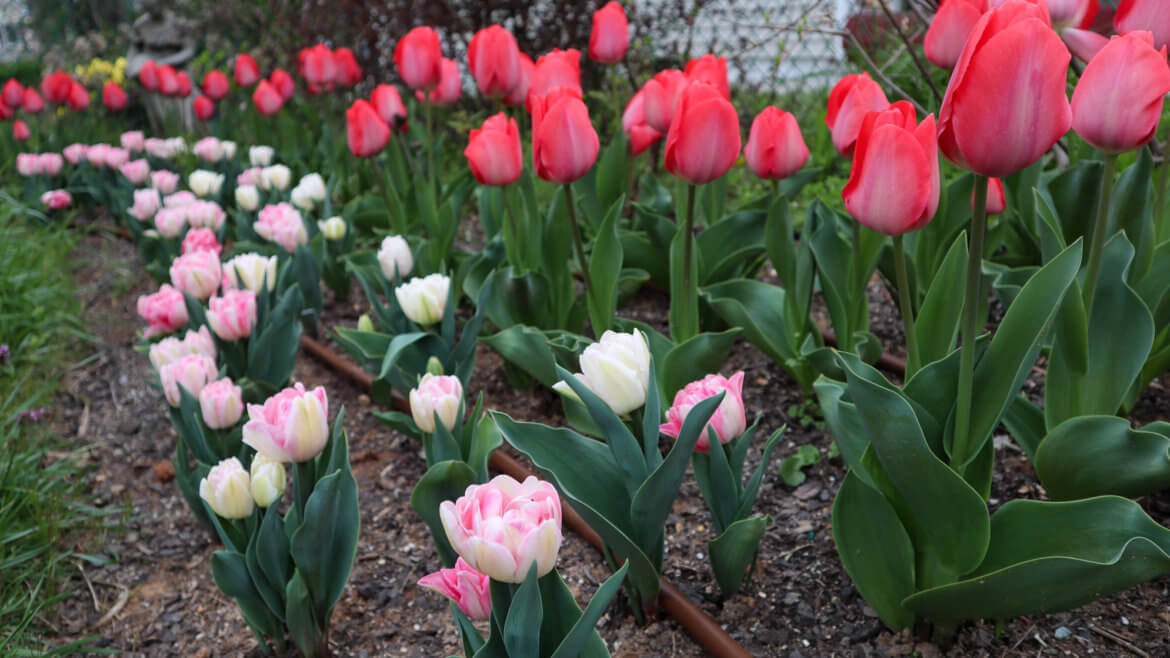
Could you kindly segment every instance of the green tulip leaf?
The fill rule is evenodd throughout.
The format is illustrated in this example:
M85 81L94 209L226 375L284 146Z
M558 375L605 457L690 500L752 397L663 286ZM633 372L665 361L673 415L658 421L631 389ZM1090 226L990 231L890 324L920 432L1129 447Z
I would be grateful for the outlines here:
M356 553L360 524L357 485L352 472L347 468L329 474L318 480L305 505L304 520L290 540L291 553L298 572L303 577L315 604L315 614L323 620L327 619L332 608L339 598L348 579Z
M966 276L967 250L965 234L960 232L947 252L937 272L932 278L922 280L919 285L926 289L925 298L919 310L916 322L921 364L926 365L943 358L953 350L958 332L962 311L963 297L956 292L964 289Z
M735 521L715 539L708 543L711 564L716 580L725 599L739 591L751 566L755 561L760 542L771 519L765 515Z
M627 563L602 583L583 612L579 610L568 589L555 570L541 579L542 600L546 601L546 617L542 632L541 655L549 655L544 641L546 627L553 626L559 631L548 636L561 638L550 658L609 658L609 653L596 630L598 622L620 589L629 567ZM557 623L550 625L550 616L557 617ZM550 605L550 599L554 602L559 601L561 605ZM555 576L555 582L548 581Z
M225 594L235 599L245 619L249 625L271 636L281 632L279 625L275 623L264 600L256 588L250 576L244 555L236 551L226 550L213 553L211 560L212 575L217 587Z
M1099 415L1070 418L1056 426L1040 444L1035 456L1034 464L1038 477L1051 497L1058 500L1069 500L1109 494L1130 497L1149 495L1170 487L1170 439L1166 432L1150 431L1167 427L1163 422L1146 429L1132 429L1126 419Z
M540 634L532 631L541 628L543 613L541 595L537 574L537 565L533 561L524 580L512 594L503 628L503 640L510 658L540 658ZM492 582L493 593L501 584Z
M708 374L719 370L741 330L737 327L718 333L705 332L694 336L688 340L673 347L660 362L662 364L660 377L662 384L662 400L673 400L675 394L689 383L701 379Z

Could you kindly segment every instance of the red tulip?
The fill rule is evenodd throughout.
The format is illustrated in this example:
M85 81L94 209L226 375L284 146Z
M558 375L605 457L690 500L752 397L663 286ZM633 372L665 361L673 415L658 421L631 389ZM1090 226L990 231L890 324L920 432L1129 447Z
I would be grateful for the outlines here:
M325 44L319 44L306 50L302 62L302 69L301 74L308 83L322 87L333 84L336 80L337 72L335 62L332 51Z
M260 79L260 74L258 66L254 58L250 55L246 53L240 53L235 59L233 66L233 74L236 84L241 87L247 87L257 83Z
M13 123L12 132L13 138L18 141L26 141L31 137L31 133L25 122L21 120L17 120Z
M707 82L716 88L726 99L730 99L730 90L727 71L726 59L722 57L717 58L712 54L706 54L699 58L690 60L687 64L684 72L689 80L697 80Z
M464 154L475 177L481 184L491 186L502 186L512 184L520 177L523 167L523 153L517 123L502 112L487 119L480 129L472 129Z
M1063 40L1073 56L1087 63L1109 42L1109 38L1099 33L1084 29L1067 28L1060 33Z
M927 30L923 44L926 58L938 67L949 70L954 68L969 34L985 10L986 0L947 0L941 3Z
M502 100L505 104L514 106L524 104L526 100L531 80L535 70L535 65L531 58L526 54L522 52L519 55L521 70L521 75L516 85L508 95Z
M622 117L622 124L623 130L630 142L632 155L636 156L641 154L653 144L663 137L663 133L653 128L646 122L644 110L645 88L635 93L627 105Z
M295 94L296 87L295 82L290 74L281 68L275 68L269 76L269 83L275 88L282 98L282 102L291 99Z
M433 105L442 106L453 104L461 97L462 83L457 63L452 59L442 58L441 63L441 78L439 84L424 95L423 90L416 90L415 95L420 102L425 102Z
M1048 24L1042 8L1021 0L1009 0L1005 4L986 13L972 31L950 80L939 114L939 147L945 156L960 167L988 176L1002 177L1028 166L1045 153L1070 127L1071 113L1065 87L1070 53Z
M998 178L990 178L988 187L986 203L986 215L1000 214L1006 210L1006 200L1002 180ZM974 190L971 199L971 208L974 209Z
M1160 48L1170 44L1170 8L1164 0L1120 0L1114 18L1114 27L1117 33L1121 34L1135 30L1147 30L1153 34L1155 48Z
M223 99L228 93L230 89L230 84L228 78L222 71L216 70L212 70L205 74L201 85L204 93L210 100L217 101Z
M108 110L112 112L119 112L125 108L127 104L127 96L120 86L111 80L106 82L103 88L102 95L103 103Z
M396 87L388 84L379 84L374 90L371 96L371 102L379 117L389 126L405 132L406 124L407 110Z
M545 96L558 87L562 87L575 91L577 96L583 96L580 81L580 52L575 49L562 50L555 49L549 53L541 56L536 61L528 91L529 113L533 112L531 106L533 97Z
M1089 0L1047 0L1047 5L1053 27L1058 33L1067 28L1077 27L1082 24L1091 9Z
M172 66L165 65L157 68L158 82L158 91L165 96L173 96L177 95L180 87L176 71Z
M1099 9L1099 5L1098 0L1088 0L1088 7L1080 24L1075 27L1086 30L1091 29L1095 22Z
M25 89L23 100L23 108L25 112L32 114L39 114L44 108L44 102L40 94L34 88L30 87Z
M642 87L645 94L644 105L644 113L647 124L656 131L664 134L668 132L676 103L681 92L686 85L687 79L684 73L676 69L668 69L657 74Z
M6 105L13 108L21 106L24 96L24 88L19 81L14 78L9 78L0 91L0 101Z
M333 55L335 63L336 79L337 84L348 87L352 87L360 82L363 76L362 68L358 63L352 50L344 47L334 51Z
M693 184L701 184L713 181L727 173L738 158L742 144L736 110L716 86L700 81L689 82L680 96L666 137L665 154L665 168L673 175Z
M431 27L421 26L411 30L397 42L394 54L394 61L399 74L408 87L418 90L428 90L437 86L441 79L441 48L438 35Z
M215 112L215 105L212 99L207 96L201 94L194 99L193 104L193 110L197 119L205 121L211 118Z
M276 88L267 80L260 80L253 93L252 98L254 104L258 112L264 116L272 116L279 112L284 102L283 98Z
M191 95L193 88L189 75L184 71L179 71L176 75L176 79L178 87L176 94L176 97L185 98Z
M760 178L776 180L786 178L797 172L809 159L809 151L801 134L800 128L794 116L775 107L769 106L758 115L753 122L744 152L745 160L749 168Z
M389 127L379 116L377 112L371 104L363 99L357 99L346 112L347 134L347 140L349 148L356 157L369 157L375 155L384 148L390 138L391 132Z
M14 109L9 107L1 101L0 103L0 121L6 121L13 118L15 113Z
M159 82L156 63L152 60L147 60L138 72L138 78L143 87L150 91L157 91Z
M520 83L523 72L518 46L514 36L500 25L494 25L476 32L468 47L468 61L471 72L482 95L491 98L504 98Z
M41 91L47 101L56 105L60 105L64 104L68 101L73 83L73 79L66 73L62 71L57 71L46 76L42 82Z
M612 0L594 13L589 46L589 55L591 59L603 64L614 64L620 61L626 54L629 39L627 18L623 8L618 2Z
M533 127L532 149L534 169L539 177L547 181L561 183L570 183L584 176L596 161L599 151L599 139L590 121L588 110L577 90L567 87L558 87L545 96L528 95Z
M889 102L880 86L869 77L866 72L844 76L830 92L826 117L826 123L832 135L834 147L841 156L851 157L863 118L867 112L883 110L889 106Z
M1113 37L1087 65L1072 96L1072 128L1087 142L1108 154L1115 154L1140 148L1154 137L1162 111L1165 95L1170 92L1170 67L1167 63L1167 46L1155 51L1153 34L1146 31L1131 31L1119 37Z
M79 83L75 81L71 84L67 100L69 108L74 111L80 111L84 110L89 106L90 98L88 91Z

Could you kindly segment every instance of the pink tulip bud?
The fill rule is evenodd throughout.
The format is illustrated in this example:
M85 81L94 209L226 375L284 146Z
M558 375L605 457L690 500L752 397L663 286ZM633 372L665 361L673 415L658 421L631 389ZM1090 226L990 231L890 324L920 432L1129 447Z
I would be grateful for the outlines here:
M351 152L358 157L370 157L380 152L385 146L391 135L391 129L371 104L363 99L357 99L346 112L347 143Z
M144 150L145 137L143 131L129 131L121 134L120 139L120 143L123 149L134 152L139 152Z
M687 77L682 71L675 69L668 69L658 73L643 86L644 96L644 114L647 124L655 130L663 134L668 133L678 97L687 84Z
M27 141L31 136L31 132L26 123L22 120L17 120L13 122L12 133L13 138L18 141Z
M105 157L105 165L111 168L119 168L123 165L129 162L130 155L128 151L119 147L109 147Z
M41 197L42 204L49 210L57 210L65 208L71 204L72 200L71 194L68 191L61 189L46 191Z
M809 151L801 134L799 125L794 116L775 107L769 106L754 119L744 152L745 160L749 168L760 178L774 180L786 178L796 173L809 159Z
M40 174L40 161L38 155L33 153L19 153L16 158L16 163L17 171L21 176L30 177L35 176Z
M289 73L282 69L276 67L269 76L268 81L276 90L284 103L289 100L295 95L296 87L295 81Z
M215 163L222 159L224 155L223 147L219 139L213 136L209 136L198 140L192 147L191 152L206 161L211 163Z
M379 84L371 94L371 102L378 116L390 127L397 131L404 131L406 126L407 110L396 87L388 84Z
M693 407L706 399L725 393L723 400L701 432L696 443L696 451L709 454L710 446L708 429L713 429L721 443L726 443L743 434L747 427L745 407L742 392L744 373L740 370L729 379L716 374L711 374L700 380L692 382L676 393L673 403L667 413L667 422L659 427L659 432L674 438L678 437L687 416Z
M22 107L26 113L33 114L39 114L44 108L44 99L34 88L30 87L25 90Z
M454 549L472 568L499 582L516 583L523 582L531 566L535 563L538 576L544 576L554 568L562 538L562 510L559 495L551 484L531 476L521 483L506 475L498 475L486 484L469 486L464 495L454 501L443 501L440 506L440 518L449 541Z
M851 157L866 112L883 110L889 106L889 102L881 88L865 73L844 76L830 92L826 117L826 123L831 133L834 146L838 153L844 157Z
M1167 46L1155 51L1153 34L1145 31L1132 31L1120 36L1113 37L1086 66L1072 97L1072 128L1086 141L1107 154L1115 154L1138 149L1154 137L1162 112L1164 98L1170 90L1170 66L1167 62Z
M139 159L122 164L119 168L120 173L133 185L141 185L145 183L148 178L150 172L149 163L146 159Z
M276 88L267 80L261 80L254 91L252 97L253 102L258 112L264 116L271 116L276 114L281 110L284 100Z
M186 212L185 207L162 207L154 215L153 220L156 228L161 236L171 239L178 238L183 232L187 225Z
M938 67L948 70L953 69L961 53L968 36L984 11L985 0L949 0L941 3L927 30L924 41L924 49L927 59Z
M226 96L230 89L230 84L228 78L222 71L216 70L211 70L205 74L201 86L207 97L214 101L220 100Z
M410 391L409 398L412 417L416 425L425 432L432 433L436 431L435 415L447 430L453 430L459 420L458 414L463 401L463 391L461 381L455 376L437 376L427 372L419 382L418 386Z
M1170 44L1170 10L1164 0L1120 0L1114 18L1114 29L1119 35L1136 30L1144 30L1152 33L1155 48L1160 49Z
M55 176L59 174L64 165L64 159L59 153L41 153L38 157L38 165L42 174L51 177Z
M231 457L211 468L207 476L201 481L199 490L200 496L217 515L226 519L243 519L252 515L255 504L251 495L251 491L249 474L237 458Z
M684 72L689 81L702 81L711 85L726 99L730 99L730 89L727 72L726 57L716 57L712 54L706 54L699 58L690 60L686 66Z
M181 245L181 254L186 254L198 251L205 251L213 253L218 257L222 251L222 247L219 243L215 234L210 228L193 228L185 235Z
M480 92L484 96L491 98L501 98L507 96L521 81L523 72L518 45L513 34L500 25L494 25L477 31L468 46L468 64Z
M397 42L394 53L395 65L400 76L408 87L417 90L428 90L437 86L441 78L441 48L438 35L431 27L419 26L411 30Z
M462 613L472 620L487 620L491 614L490 578L472 568L463 558L458 557L454 568L446 568L425 576L417 582L421 586L435 591L454 601Z
M319 44L306 50L301 67L301 74L308 83L321 86L331 85L335 82L337 74L336 65L332 51L324 44Z
M217 253L204 251L197 251L180 256L175 259L170 268L171 283L178 289L200 300L205 300L215 293L219 286L222 276L221 266Z
M287 388L265 401L264 406L248 404L249 420L243 428L243 442L274 461L281 462L303 462L315 457L322 451L329 437L327 396L324 388L319 387L307 392L299 381L294 387Z
M622 5L612 0L594 13L589 45L589 57L595 61L604 64L616 64L625 56L629 43L628 21Z
M560 86L574 92L578 98L584 97L580 82L580 53L577 49L555 50L539 57L535 64L528 88L527 100L529 112L533 112L532 104L534 97L543 97L548 95Z
M257 320L256 293L246 289L226 290L221 297L212 297L209 302L209 310L207 314L207 322L216 336L225 341L235 341L250 336Z
M215 343L207 327L203 326L198 331L188 330L183 339L173 336L166 337L150 346L149 357L155 372L161 372L162 368L186 356L193 355L203 355L215 361L217 354Z
M1084 29L1067 28L1061 32L1061 37L1072 55L1087 64L1109 42L1109 38L1104 35Z
M218 378L218 369L214 360L202 354L194 354L181 357L175 361L164 366L160 369L159 374L167 401L173 407L178 407L181 403L180 386L197 399L205 387Z
M183 190L169 195L164 198L164 206L168 208L181 208L195 203L199 200L193 192Z
M0 90L0 102L10 107L14 108L18 107L22 104L25 90L19 81L14 78L9 78Z
M690 83L680 96L665 142L665 168L673 175L695 185L710 182L724 176L735 163L738 158L742 144L736 110L717 88L704 82L695 81Z
M236 57L233 67L233 74L237 85L241 87L247 87L256 83L260 78L259 68L254 58L246 53L241 53Z
M1001 180L997 178L990 178L988 187L985 211L987 215L1001 214L1006 208L1006 201L1003 184ZM972 192L971 207L974 210L974 192Z
M226 219L226 214L220 206L213 201L200 200L182 207L186 214L187 223L194 228L209 228L214 231L219 231Z
M363 79L363 72L361 67L358 63L352 49L343 47L334 51L333 56L335 61L336 73L336 84L349 87L355 86Z
M151 183L154 189L161 194L172 194L177 187L179 179L179 175L174 172L163 170L157 170L150 173Z
M199 394L200 406L203 420L208 427L214 429L227 429L235 425L241 417L243 412L242 389L228 378L224 378L207 385Z
M497 186L510 185L519 179L523 169L523 152L517 123L502 112L492 117L488 118L480 129L472 129L467 147L464 154L475 177L483 185Z
M259 213L259 218L252 228L262 238L276 243L290 253L295 252L298 244L307 244L308 237L301 214L289 204L283 202L278 204L265 206Z
M532 77L535 70L535 65L531 58L526 54L522 52L519 55L521 70L521 75L516 85L502 101L507 105L514 106L524 104L526 101Z
M577 91L565 86L554 90L546 96L533 96L530 91L529 101L533 124L533 166L538 176L547 181L561 183L570 183L584 176L596 161L599 151L599 138L590 120L588 110Z
M632 155L637 157L665 135L648 124L645 117L645 101L646 95L645 86L632 97L623 113L622 120L623 131L630 141Z
M86 158L87 145L75 143L64 148L62 153L67 161L72 165L76 165Z
M415 94L418 101L438 106L445 106L457 102L461 95L462 89L462 81L457 62L452 59L442 58L440 68L441 73L439 84L424 95L423 90L416 90Z
M130 215L143 222L150 221L155 215L162 205L161 198L157 189L147 188L134 191L134 202L132 207L128 211Z

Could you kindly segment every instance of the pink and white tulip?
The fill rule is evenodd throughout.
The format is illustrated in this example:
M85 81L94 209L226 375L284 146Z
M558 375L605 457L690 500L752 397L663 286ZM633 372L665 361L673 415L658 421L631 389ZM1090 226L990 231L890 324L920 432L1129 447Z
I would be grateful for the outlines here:
M139 315L148 322L149 326L145 333L146 337L175 331L187 325L188 321L188 316L184 298L181 292L169 284L162 284L158 292L150 295L140 296L137 301L137 310Z
M212 297L209 302L209 309L207 313L207 322L216 336L225 341L235 341L250 336L257 320L256 294L249 290L228 290L218 297Z
M222 280L222 273L221 266L217 253L206 251L197 251L182 255L174 260L170 268L171 283L179 290L201 300L206 300L216 292Z
M451 599L466 616L473 620L488 620L491 611L490 578L472 568L463 558L458 557L454 568L445 568L425 576L418 581L419 585L437 592Z
M661 433L674 438L678 437L687 416L693 407L706 399L725 393L723 399L698 437L695 450L706 454L710 451L709 430L713 428L720 443L726 443L743 434L747 428L745 407L742 392L744 372L740 371L728 378L715 374L708 375L704 379L692 382L676 393L673 404L667 412L667 422L658 427Z
M440 423L449 430L453 430L459 420L458 416L463 400L463 387L458 377L446 375L438 376L431 373L425 373L419 382L418 386L409 392L410 410L415 423L423 432L432 433L436 431L435 417L437 416Z
M323 449L329 437L327 396L324 388L318 387L308 392L300 382L267 399L263 405L248 404L249 420L243 428L243 442L274 461L281 462L304 462L316 457Z
M278 204L265 206L259 213L259 218L253 227L255 231L260 237L278 244L289 253L294 253L298 245L308 243L308 237L301 214L289 204L283 202Z
M159 371L160 378L167 401L173 407L178 407L181 403L180 386L197 399L206 386L219 378L218 369L214 360L202 354L190 354L162 367Z
M228 378L223 378L205 386L199 394L201 413L205 424L211 429L225 429L230 428L236 424L242 416L244 408L242 397L242 389Z

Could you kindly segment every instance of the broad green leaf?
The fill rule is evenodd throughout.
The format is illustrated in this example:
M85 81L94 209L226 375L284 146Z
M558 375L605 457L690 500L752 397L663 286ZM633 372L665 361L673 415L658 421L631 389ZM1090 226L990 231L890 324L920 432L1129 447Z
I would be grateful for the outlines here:
M967 250L965 233L960 233L947 252L937 272L932 278L920 281L919 285L927 290L916 320L921 366L943 358L953 350L958 332L962 314L963 296L958 292L964 290L966 276Z
M444 501L456 499L464 494L468 486L480 482L471 467L462 461L449 460L439 462L431 466L419 480L412 492L410 500L411 506L424 521L430 531L443 567L454 567L457 555L447 540L445 531L441 522L439 511L440 504Z
M493 335L482 337L480 341L491 347L507 361L515 364L546 386L551 387L561 378L557 375L557 361L544 332L532 326L518 324L509 327Z
M533 561L523 582L513 592L503 629L503 639L510 658L540 658L540 633L532 631L541 628L543 614L540 588L537 575L537 565Z
M286 587L286 614L287 626L294 643L306 655L311 655L316 651L318 643L322 640L321 633L322 620L318 618L314 609L314 602L307 583L301 570L297 569Z
M235 551L215 551L211 558L211 563L213 578L218 588L225 594L235 599L248 624L273 636L280 631L273 620L263 599L251 580L244 555Z
M771 519L767 515L737 520L715 539L708 542L711 566L724 599L738 592L749 569L756 559L760 542Z
M1056 426L1040 444L1035 456L1034 465L1039 479L1051 497L1057 500L1069 500L1109 494L1130 497L1150 495L1170 487L1170 439L1164 434L1144 429L1132 429L1128 420L1112 416L1097 415L1070 418Z
M355 556L360 529L357 484L349 468L341 471L336 471L318 480L305 506L305 519L291 539L291 552L298 571L302 576L312 595L317 614L324 620L340 597L349 576Z
M1002 422L1017 443L1027 456L1030 461L1035 462L1037 449L1047 433L1042 410L1021 395L1014 398L1004 415Z
M586 608L569 628L561 633L562 640L550 658L575 658L581 656L589 658L609 658L609 654L596 630L597 624L621 586L629 567L625 564L599 586ZM557 574L557 583L546 585L542 578L542 599L552 598L548 590L555 587L560 594L556 598L564 599L564 593L570 592ZM544 628L542 628L542 655L547 655L543 643ZM556 613L554 606L546 606L546 610ZM564 628L562 623L557 625L558 629ZM570 593L568 601L573 601Z
M590 308L591 322L595 335L599 336L610 327L617 300L617 287L622 268L622 246L617 234L617 227L625 197L619 197L610 207L595 238L589 265L589 271L593 285L594 303Z
M689 383L703 378L706 374L718 371L722 365L735 340L740 333L740 328L734 328L718 333L701 333L672 348L661 361L662 369L660 376L662 384L662 399L673 400L675 393Z
M601 431L601 436L612 452L614 461L623 473L627 492L632 496L639 484L645 480L648 472L642 447L629 429L605 402L576 377L563 368L558 368L558 373L563 381L568 384L587 409L590 416Z

